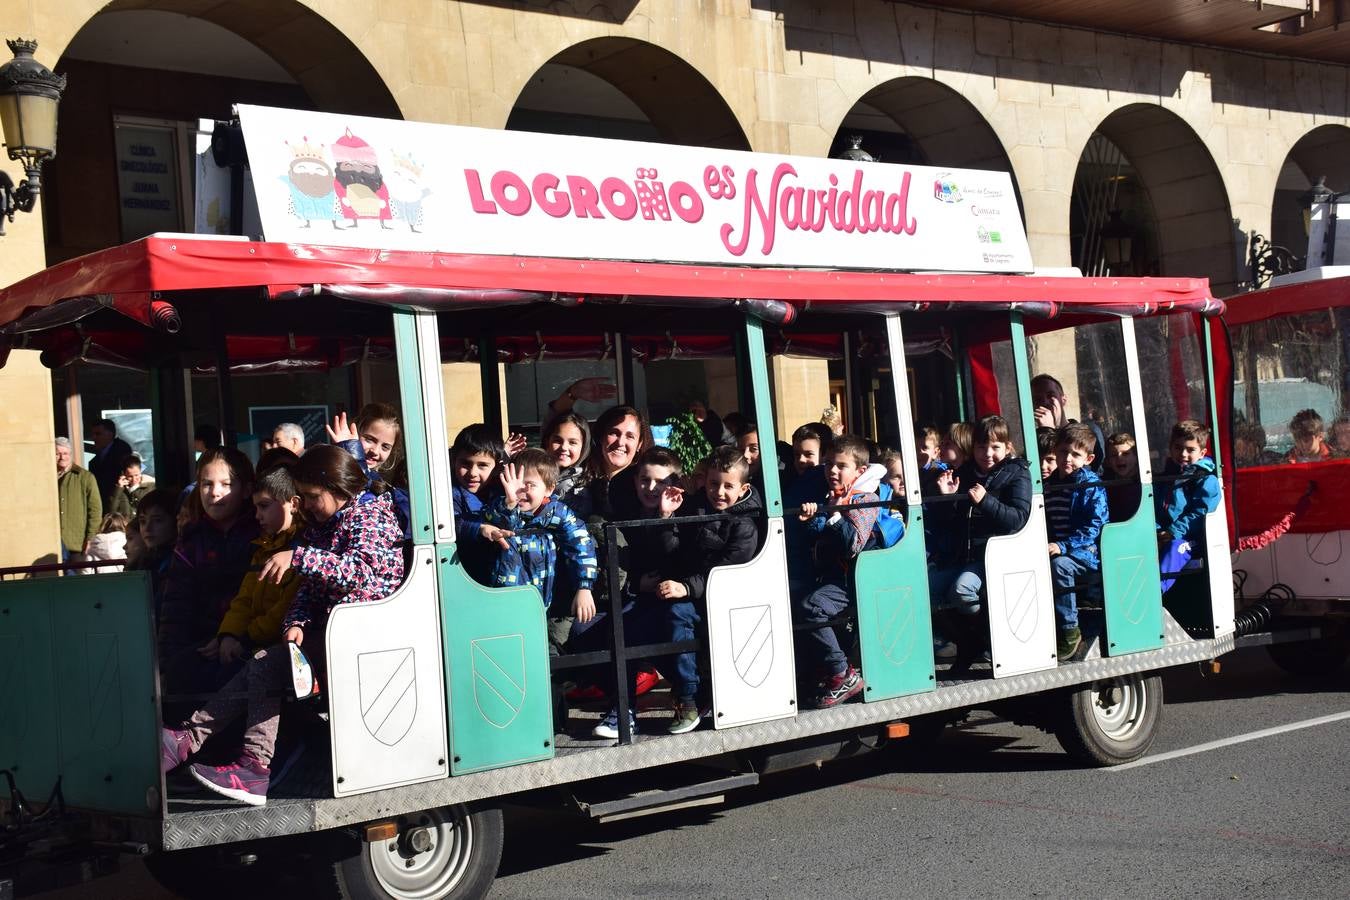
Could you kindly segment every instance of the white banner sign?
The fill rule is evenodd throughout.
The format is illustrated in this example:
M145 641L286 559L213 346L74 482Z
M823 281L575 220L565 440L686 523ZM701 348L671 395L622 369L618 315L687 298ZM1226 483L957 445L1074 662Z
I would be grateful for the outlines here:
M1010 177L1004 172L868 163L429 124L251 106L239 107L265 240L369 248L529 256L808 267L1028 273L1033 266Z

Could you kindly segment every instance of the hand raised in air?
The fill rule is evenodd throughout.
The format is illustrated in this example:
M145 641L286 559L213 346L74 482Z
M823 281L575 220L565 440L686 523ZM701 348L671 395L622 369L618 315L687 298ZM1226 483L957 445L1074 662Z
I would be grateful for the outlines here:
M334 444L338 444L346 440L359 439L359 433L354 423L349 423L346 411L333 416L332 424L325 426L330 442Z

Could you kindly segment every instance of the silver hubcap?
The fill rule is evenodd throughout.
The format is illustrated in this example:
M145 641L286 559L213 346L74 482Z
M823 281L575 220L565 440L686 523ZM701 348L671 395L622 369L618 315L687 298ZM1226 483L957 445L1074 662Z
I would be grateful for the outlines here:
M1092 709L1096 723L1105 736L1116 741L1127 741L1141 730L1148 706L1147 696L1140 683L1134 679L1112 679L1095 683L1092 690Z
M431 900L442 897L456 886L463 877L472 854L474 837L471 821L465 808L457 806L399 818L400 834L392 839L369 843L369 856L374 875L389 896L401 900Z

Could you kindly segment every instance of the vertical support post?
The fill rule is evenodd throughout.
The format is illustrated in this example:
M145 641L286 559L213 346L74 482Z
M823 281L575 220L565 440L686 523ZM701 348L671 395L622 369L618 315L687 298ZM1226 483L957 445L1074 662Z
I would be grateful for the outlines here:
M1031 403L1030 372L1022 314L1015 311L1010 313L1010 332L1018 394L1018 411L1022 428L1024 448L1019 448L1029 464L1034 493L1041 493L1042 483L1040 472L1040 458Z
M959 330L952 333L951 344L954 378L954 395L958 411L958 419L965 420L973 420L973 410L969 405L969 398L966 389L966 372L965 351Z
M842 344L843 352L843 364L845 388L844 408L839 411L845 420L845 431L854 434L861 434L861 405L857 398L858 383L855 367L856 342L847 330L843 334Z
M1222 484L1224 459L1222 458L1221 443L1218 439L1220 432L1220 424L1215 381L1213 355L1213 337L1208 324L1197 315L1199 330L1202 334L1205 365L1207 403L1213 436L1210 442L1216 466L1216 474ZM1252 383L1247 389L1255 390L1258 386Z
M65 401L69 438L72 444L74 464L84 467L83 450L83 422L82 397L79 387L77 365L73 364L66 368L66 394Z
M216 358L218 402L220 413L219 426L222 432L225 445L232 448L237 447L238 434L234 422L234 399L227 340L227 336L223 330L218 336Z
M431 360L425 358L426 337L419 334L419 318L428 319L433 341L435 333L435 316L429 313L419 313L404 309L395 309L392 314L400 398L404 424L403 433L411 514L410 531L414 544L426 544L433 540L432 472L436 471L436 465L429 455L428 432L444 441L443 408L438 432L432 431L431 424L436 417L429 416L430 397L439 397L439 348ZM440 453L441 467L449 466L444 454ZM453 526L448 529L453 536Z
M910 395L901 319L898 313L886 316L886 332L891 365L892 383L899 426L899 439L906 490L906 503L917 508L921 503L921 497L917 453L914 443L915 436L913 424L912 399Z
M623 624L621 587L618 566L618 530L615 526L607 524L605 530L607 552L606 563L609 592L609 611L612 660L615 676L615 692L619 737L619 744L630 744L633 738L628 712L633 699L630 695L630 685Z
M171 364L154 367L150 377L153 438L155 453L155 478L158 483L166 485L181 485L192 481L192 453L193 419L190 380L191 374L175 361Z
M613 336L615 359L617 398L619 403L637 407L634 379L634 373L631 347L625 335L615 332Z
M762 322L752 317L745 317L744 348L742 373L748 372L749 404L745 409L753 409L757 425L761 451L761 470L764 474L765 506L769 517L782 516L781 487L778 480L777 437L769 386L768 365L766 356ZM744 384L748 381L742 377L740 381Z
M484 422L497 433L504 436L503 424L501 420L501 385L499 377L496 342L492 336L484 335L478 341L479 353L481 387L484 411Z

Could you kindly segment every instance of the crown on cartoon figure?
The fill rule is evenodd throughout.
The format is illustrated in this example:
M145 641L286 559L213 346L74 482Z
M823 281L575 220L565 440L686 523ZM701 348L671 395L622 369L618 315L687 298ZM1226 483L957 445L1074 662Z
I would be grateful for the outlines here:
M397 151L393 151L392 155L394 166L405 170L420 178L424 166L410 153L402 153Z
M326 163L322 145L313 144L306 135L301 143L293 144L286 142L292 151L294 160L312 160Z

